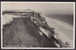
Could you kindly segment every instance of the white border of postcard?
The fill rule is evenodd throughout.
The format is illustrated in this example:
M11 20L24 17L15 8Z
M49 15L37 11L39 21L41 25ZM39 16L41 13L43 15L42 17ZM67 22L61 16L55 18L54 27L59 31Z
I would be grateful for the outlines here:
M3 39L2 35L3 37L2 32L2 11L1 12L1 48L4 49L75 49L75 2L24 2L27 3L73 3L73 48L48 48L44 47L46 48L42 47L44 48L40 47L27 47L29 48L25 47L3 47L3 41L2 43ZM2 5L2 3L5 3L3 2L1 2L1 7ZM22 2L18 2L16 3L20 3ZM1 9L2 10L2 7Z

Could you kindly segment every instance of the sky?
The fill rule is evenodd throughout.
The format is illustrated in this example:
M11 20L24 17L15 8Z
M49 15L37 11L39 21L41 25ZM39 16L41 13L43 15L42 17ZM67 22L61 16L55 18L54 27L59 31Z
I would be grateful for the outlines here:
M2 2L2 10L21 10L25 11L27 9L34 9L32 10L38 11L45 14L50 13L51 15L54 14L72 14L73 12L73 3L71 2L57 2L59 3L55 2L48 2L44 3L38 2L40 3L36 2L38 3L34 2Z

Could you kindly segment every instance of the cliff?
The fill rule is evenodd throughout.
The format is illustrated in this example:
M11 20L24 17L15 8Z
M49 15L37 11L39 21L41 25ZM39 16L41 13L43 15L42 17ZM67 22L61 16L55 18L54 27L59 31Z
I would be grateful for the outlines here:
M54 43L55 42L51 40L50 42L46 37L45 39L45 37L40 35L38 31L37 27L33 26L35 25L27 18L22 17L18 18L14 18L13 21L8 24L4 25L3 30L3 43L4 45L2 46L7 47L56 47Z

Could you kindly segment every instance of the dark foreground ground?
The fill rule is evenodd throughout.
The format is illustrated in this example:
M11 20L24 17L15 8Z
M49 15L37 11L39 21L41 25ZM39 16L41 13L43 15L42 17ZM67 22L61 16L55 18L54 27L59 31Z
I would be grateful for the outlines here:
M4 25L3 34L3 46L6 47L56 47L54 41L53 40L49 41L48 39L43 36L42 36L38 33L38 29L32 24L32 22L27 19L23 18L15 18L12 22L6 25Z

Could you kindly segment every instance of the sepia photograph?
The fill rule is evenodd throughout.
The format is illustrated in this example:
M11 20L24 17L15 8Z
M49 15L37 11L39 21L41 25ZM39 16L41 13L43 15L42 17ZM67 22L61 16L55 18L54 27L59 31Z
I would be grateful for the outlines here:
M73 2L1 2L1 48L4 49L59 49L57 48L61 49L65 49L63 48L68 49L68 48L71 49L71 48L74 49L75 47L75 3Z

